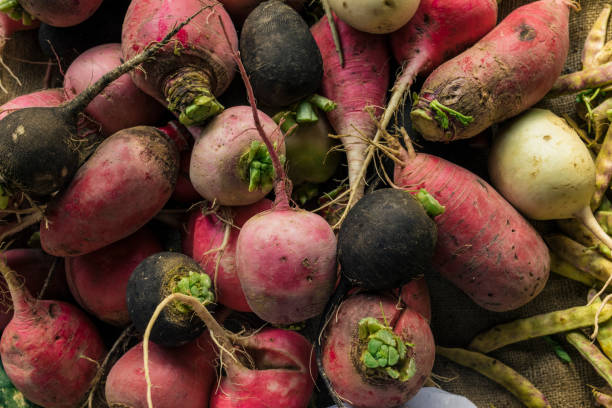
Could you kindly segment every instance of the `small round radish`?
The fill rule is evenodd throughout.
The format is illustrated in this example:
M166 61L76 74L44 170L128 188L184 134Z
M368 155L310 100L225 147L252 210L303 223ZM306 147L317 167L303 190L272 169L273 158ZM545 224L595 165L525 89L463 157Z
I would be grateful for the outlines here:
M14 308L14 317L5 328L0 339L0 354L6 373L17 389L21 391L27 399L39 405L49 408L72 408L79 405L88 390L106 351L102 340L95 326L80 309L66 302L34 299L17 278L14 271L7 267L4 261L0 260L0 271L7 282Z
M194 188L207 200L226 206L248 205L258 201L265 197L272 189L275 175L269 154L259 135L254 123L251 108L247 106L235 106L221 113L210 122L196 139L192 152L189 176ZM274 121L260 111L260 116L265 132L271 136L279 154L285 154L285 146L280 137L280 131Z
M183 254L171 252L161 252L144 258L134 270L128 281L126 292L128 310L133 324L140 333L144 333L147 326L158 304L166 297L174 293L180 293L196 297L200 302L206 304L214 301L214 295L212 291L212 280L193 259ZM198 337L205 330L205 325L201 320L196 318L190 308L178 302L174 302L163 310L153 326L151 333L150 340L160 345L168 347L178 347Z
M399 0L395 1L381 0L354 0L350 1L342 0L329 0L329 4L338 17L353 27L360 31L376 34L386 34L397 30L406 24L414 16L421 0Z
M351 209L341 227L338 237L338 258L342 272L352 284L372 290L382 290L391 289L402 285L430 270L437 238L437 230L435 222L430 218L421 204L409 192L388 188L378 190L366 195Z
M608 246L612 248L612 239L601 228L595 219L590 208L590 201L595 189L595 166L588 149L575 131L565 121L550 111L542 109L532 109L508 122L493 142L489 159L489 170L492 182L504 197L528 217L538 220L577 218Z
M33 17L43 22L53 26L62 27L72 26L81 23L91 16L102 4L102 0L82 0L78 1L70 0L19 0L19 5L28 13Z

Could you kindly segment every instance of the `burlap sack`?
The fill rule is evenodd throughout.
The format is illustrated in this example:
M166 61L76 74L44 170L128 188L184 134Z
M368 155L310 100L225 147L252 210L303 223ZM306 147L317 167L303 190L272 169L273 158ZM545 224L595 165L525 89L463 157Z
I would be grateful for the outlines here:
M465 346L478 333L496 324L518 318L584 304L587 290L584 286L552 275L543 293L529 304L518 310L508 313L487 312L477 306L461 292L438 276L430 276L429 281L433 307L433 318L432 325L437 343L446 346ZM552 407L567 408L595 407L588 385L603 386L604 382L586 362L559 336L559 340L570 354L573 361L570 365L560 361L547 343L542 338L509 346L490 354L515 369L534 383L548 398ZM20 78L21 86L11 77L6 69L0 69L0 80L8 92L0 92L0 104L15 96L43 88L48 63L41 54L36 41L36 32L18 32L8 40L2 56L5 63ZM479 374L439 357L434 368L437 383L446 390L464 395L483 408L506 408L522 406L514 397L498 385ZM588 29L600 11L603 0L581 0L582 11L572 13L570 30L571 46L564 73L579 70L581 49ZM559 113L573 113L573 97L542 101L541 105ZM529 2L522 0L502 0L500 7L500 19L516 8ZM61 86L61 75L55 67L51 77L50 86Z

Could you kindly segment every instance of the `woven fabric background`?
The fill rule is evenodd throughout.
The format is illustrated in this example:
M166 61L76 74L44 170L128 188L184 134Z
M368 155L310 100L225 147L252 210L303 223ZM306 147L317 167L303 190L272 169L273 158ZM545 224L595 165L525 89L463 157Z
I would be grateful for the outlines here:
M518 318L584 304L587 290L584 286L553 275L542 294L529 304L518 310L508 313L495 313L482 310L461 292L438 276L433 275L429 279L433 310L432 326L438 343L445 346L466 346L473 336L495 324ZM579 408L595 406L588 385L603 386L604 382L586 362L559 335L558 339L570 354L573 361L570 365L560 361L542 338L503 348L491 355L514 368L541 389L555 408ZM6 69L0 67L0 80L9 93L0 92L0 104L15 96L43 88L47 64L38 47L35 32L21 32L15 34L7 42L2 54L4 62L21 80L21 86L11 77ZM468 369L464 369L439 357L434 368L437 383L446 390L464 395L472 400L480 408L513 408L522 406L513 396L490 380ZM588 29L601 10L602 0L581 0L581 12L572 12L570 28L571 46L564 73L580 69L580 54ZM544 100L540 105L551 109L560 114L574 112L573 97ZM502 0L500 7L500 19L516 8L529 2L523 1ZM51 78L50 86L61 86L61 76L55 69Z

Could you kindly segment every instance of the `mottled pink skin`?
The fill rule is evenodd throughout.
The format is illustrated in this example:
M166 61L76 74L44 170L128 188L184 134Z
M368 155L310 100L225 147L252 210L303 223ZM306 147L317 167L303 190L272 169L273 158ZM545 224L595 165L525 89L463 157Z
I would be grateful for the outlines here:
M134 269L144 258L164 250L158 240L146 226L130 236L98 250L81 256L65 258L65 274L72 294L81 307L103 321L116 326L125 326L131 322L127 307L126 294L127 283Z
M8 114L15 110L27 107L54 107L58 106L65 101L63 90L59 88L47 89L19 96L12 99L1 106L0 107L0 119L4 118Z
M405 159L405 167L395 166L394 184L412 191L424 188L446 207L445 212L434 219L438 229L438 239L432 263L441 275L456 285L479 305L488 310L500 312L512 310L524 305L541 292L549 276L550 261L547 247L533 227L491 186L476 175L461 167L435 156L419 153L413 158Z
M0 353L5 370L12 383L24 394L25 398L39 405L49 408L74 408L84 398L97 371L98 366L95 362L101 363L106 353L102 340L96 328L86 315L78 308L66 302L43 300L35 301L27 292L17 296L12 294L16 314L3 331L0 341Z
M230 362L226 367L227 375L222 379L219 387L215 391L210 400L209 408L268 408L272 407L295 408L303 408L308 405L314 386L313 379L317 378L317 370L312 351L312 345L301 335L293 331L267 328L255 334L248 339L247 349L256 362L256 369L252 370L240 367Z
M74 178L64 192L50 202L40 229L41 244L44 251L56 256L78 256L94 251L128 236L142 227L160 211L168 200L174 188L178 171L178 153L174 144L155 128L144 126L140 126L122 130L104 140L88 160L77 172Z
M221 246L224 238L226 224L214 214L208 214L204 215L200 209L194 210L190 215L182 242L183 252L197 261L211 278L216 285L217 302L233 310L244 312L251 312L240 284L236 271L236 260L235 256L237 239L240 229L248 219L256 214L266 210L272 208L272 201L265 198L251 205L228 208L232 215L221 214L233 217L229 240L219 260L219 265L216 280L214 274L219 252L206 253Z
M38 20L52 26L59 27L67 27L76 25L84 21L92 15L101 5L103 0L19 0L19 4L32 16Z
M0 258L24 280L26 289L37 297L45 282L53 265L55 258L45 253L41 249L25 248L19 248L17 249L10 249L0 253ZM63 267L61 259L58 259L42 298L49 299L69 300L71 296L65 276L62 272ZM8 296L2 296L2 302L0 305L0 332L6 326L13 316L13 310L12 305ZM3 278L0 278L0 292L5 294L7 289L6 283Z
M194 135L196 140L192 152L190 166L190 179L195 189L206 199L221 205L228 206L248 205L258 201L265 197L272 189L272 185L263 189L259 188L248 192L249 182L242 179L238 167L239 160L242 155L248 152L253 141L262 141L254 123L252 110L250 106L235 106L227 109L210 121L206 127L202 129L200 135ZM285 154L285 145L282 140L278 125L265 113L258 111L259 119L266 134L273 143L282 143L277 148L277 154Z
M130 72L136 85L146 93L154 97L166 106L167 102L162 89L167 76L187 64L210 70L212 74L211 89L214 95L220 95L229 85L235 74L236 66L219 20L221 18L230 39L233 49L238 49L238 37L230 17L221 4L214 0L184 0L180 1L162 0L132 0L125 16L122 34L122 52L126 60L139 53L153 42L159 41L177 24L187 19L203 7L207 7L187 25L181 29L169 44L156 54L150 63L144 64L145 70L134 69Z
M429 102L436 99L448 107L475 118L467 127L452 121L449 131L421 132L426 139L446 142L475 136L493 124L514 116L534 105L545 96L561 73L568 54L569 44L569 6L565 0L540 0L525 5L516 9L483 38L466 51L436 68L423 84L419 97L419 104L413 109L423 109L430 115L434 114L428 110ZM414 127L420 131L417 122Z
M385 102L389 81L389 68L390 54L386 36L370 34L356 30L341 20L334 16L334 20L341 40L345 64L342 68L335 48L327 18L323 16L321 20L311 27L311 32L320 50L323 62L324 74L321 85L321 93L339 105L326 115L338 135L350 135L341 139L346 150L350 181L350 185L356 185L358 174L364 160L368 143L362 140L363 136L372 139L376 130L376 125L368 112L363 109L367 106L375 107L374 114L379 117Z
M244 225L238 236L236 252L237 273L248 303L254 313L262 319L275 324L288 324L302 321L321 314L331 294L337 279L336 254L336 238L331 228L323 218L313 213L298 209L273 209L253 216Z
M431 301L426 280L422 277L413 280L401 287L400 295L405 307L419 313L429 322L431 321Z
M153 406L157 408L207 408L212 386L215 376L215 365L216 355L207 331L201 337L185 345L177 348L164 348L149 341L149 367L152 386L152 398ZM126 352L112 367L106 380L105 391L106 400L109 405L134 408L147 408L146 391L143 357L143 343L141 342Z
M124 74L109 85L86 106L85 112L95 120L101 127L103 135L108 136L122 129L140 125L153 125L161 118L166 110L163 106L154 99L137 88L128 74ZM112 43L97 46L86 51L78 56L72 63L67 70L64 77L64 91L68 100L72 99L104 75L122 63L121 45Z
M237 25L242 25L242 24L251 11L265 0L219 0ZM306 0L288 0L286 3L298 11L300 11Z
M331 320L327 330L322 353L323 366L335 390L341 398L350 401L355 408L387 408L398 407L407 401L419 391L431 373L435 357L435 347L433 335L427 321L418 313L409 309L398 310L395 299L372 294L359 294L351 296L342 303L336 317ZM413 348L408 349L408 355L415 358L417 372L413 377L404 383L390 379L386 384L369 382L361 366L359 352L352 347L358 342L358 323L364 317L373 317L382 322L386 320L393 329L403 340L415 344Z
M430 72L447 59L458 54L479 40L497 24L497 0L421 0L415 14L409 22L400 29L390 34L391 47L396 60L401 64L414 76L419 73L425 74Z

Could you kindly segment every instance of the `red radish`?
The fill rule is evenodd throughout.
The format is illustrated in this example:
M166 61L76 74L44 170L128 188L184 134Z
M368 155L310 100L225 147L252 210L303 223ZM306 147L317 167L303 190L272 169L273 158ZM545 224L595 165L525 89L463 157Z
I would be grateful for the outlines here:
M211 392L211 387L215 378L215 362L216 356L208 331L188 344L175 348L167 348L151 343L149 347L149 355L148 362L151 375L152 389L152 400L155 408L198 408L207 407ZM106 402L112 407L118 407L147 408L145 376L143 374L143 343L141 342L126 352L112 367L106 379L105 390Z
M438 239L432 263L441 275L456 285L479 305L488 310L501 312L515 309L527 303L541 292L548 278L550 265L549 251L542 239L531 225L491 186L479 177L465 169L438 157L420 153L416 155L412 149L410 153L404 152L402 165L396 164L393 183L412 192L424 188L446 207L445 212L434 219L438 228Z
M39 249L23 248L6 250L0 254L0 259L4 261L8 267L14 270L23 278L26 289L38 298L48 299L69 300L71 297L63 270L62 260L48 255ZM10 306L10 299L4 299L3 295L2 307L0 310L0 331L6 326L13 316L13 310ZM6 293L7 288L3 278L0 282L0 290L3 294ZM49 280L45 288L45 281ZM40 293L44 289L44 293Z
M128 74L124 74L109 85L85 107L85 113L91 116L101 127L104 135L108 136L122 129L140 125L153 125L163 116L164 107L155 100L138 89ZM67 99L72 99L105 74L122 64L121 45L112 43L97 46L86 51L78 56L67 69L64 78L64 89Z
M253 122L252 110L247 106L234 106L215 117L197 136L192 152L189 175L194 188L207 200L225 206L247 205L262 200L273 188L274 170L268 153ZM285 155L285 145L277 125L270 117L259 111L259 116L265 131L272 139L278 154Z
M262 408L269 407L302 408L308 405L314 386L313 379L317 377L317 373L311 351L312 345L301 335L293 331L267 328L247 338L243 345L254 359L255 367L250 369L229 358L224 359L226 375L221 381L210 400L210 408Z
M416 13L413 17L405 26L391 34L391 42L393 53L396 59L402 66L402 72L396 80L391 97L380 120L380 129L386 129L417 75L428 73L445 60L459 53L480 39L495 26L497 19L497 0L421 0ZM373 156L374 149L370 148L357 178L361 180L365 175L367 167ZM348 209L355 203L357 191L352 190L349 198ZM378 142L383 132L377 131L373 139L374 142Z
M338 18L334 17L344 53L344 66L342 67L335 48L330 27L327 18L323 17L320 21L311 27L311 32L321 52L324 71L321 87L322 94L336 103L337 107L326 114L336 132L341 138L347 156L349 183L357 191L355 196L356 200L362 197L365 185L358 175L364 160L368 143L364 138L371 139L376 131L376 124L365 108L369 106L375 109L374 114L378 116L385 101L389 79L389 63L390 55L385 37L364 33L353 28Z
M428 286L426 280L422 277L413 280L401 287L400 294L401 299L405 307L419 313L429 322L431 321L431 301Z
M359 408L388 408L401 406L418 392L431 373L435 356L435 347L433 335L426 320L418 313L410 309L400 309L393 298L371 294L359 294L348 297L340 306L338 311L331 320L325 332L322 361L325 372L338 396ZM383 364L376 352L385 348L389 350ZM367 359L366 352L377 360L374 364ZM390 349L396 350L396 359L391 358L392 353ZM405 353L403 357L400 348L400 341ZM383 336L375 331L385 332Z
M7 102L0 107L0 120L13 111L27 107L49 107L58 106L65 101L63 90L59 88L47 89L30 93L16 97Z
M175 145L158 129L146 126L139 126L119 131L105 140L79 170L65 191L48 204L46 218L41 224L40 234L43 250L56 256L79 256L94 251L128 236L139 229L158 213L168 200L174 188L178 170L178 153Z
M76 301L87 311L91 313L101 320L116 326L124 326L130 323L130 319L126 301L126 294L127 283L135 267L148 256L162 251L163 249L159 242L149 229L143 228L128 237L98 250L81 256L65 258L65 274L71 291Z
M146 93L152 96L178 115L181 123L188 125L201 123L209 117L219 112L224 108L214 99L228 87L235 73L235 65L231 55L231 48L237 48L237 35L229 16L221 4L214 0L133 0L130 4L124 22L122 36L122 49L125 59L130 58L140 52L152 42L158 41L179 22L203 8L205 9L177 34L176 41L167 45L155 58L142 65L142 70L132 71L132 77L136 85ZM221 26L220 18L228 32L231 46L225 40Z
M82 0L78 1L68 0L18 0L18 5L22 7L24 11L36 19L47 24L58 27L69 27L81 23L91 16L98 8L102 4L102 0Z
M440 66L427 78L420 91L418 101L412 108L411 117L414 128L427 140L447 142L453 140L473 137L492 125L514 116L530 107L544 97L561 73L568 54L569 44L569 9L577 3L570 0L540 0L525 5L514 10L494 29L468 50Z
M236 261L235 257L237 237L240 229L248 219L256 214L272 207L272 200L263 199L249 206L228 208L218 214L209 214L198 209L191 212L183 241L183 252L195 259L210 276L213 281L217 301L225 306L237 311L247 312L251 311L241 287L236 271ZM225 221L224 216L231 219Z
M7 282L11 295L15 312L13 318L3 331L0 341L0 354L4 368L12 383L23 393L25 398L39 405L50 408L75 408L85 396L97 371L98 364L104 357L106 350L95 326L82 311L66 302L45 300L35 300L20 283L13 270L7 267L4 261L0 261L0 272Z

